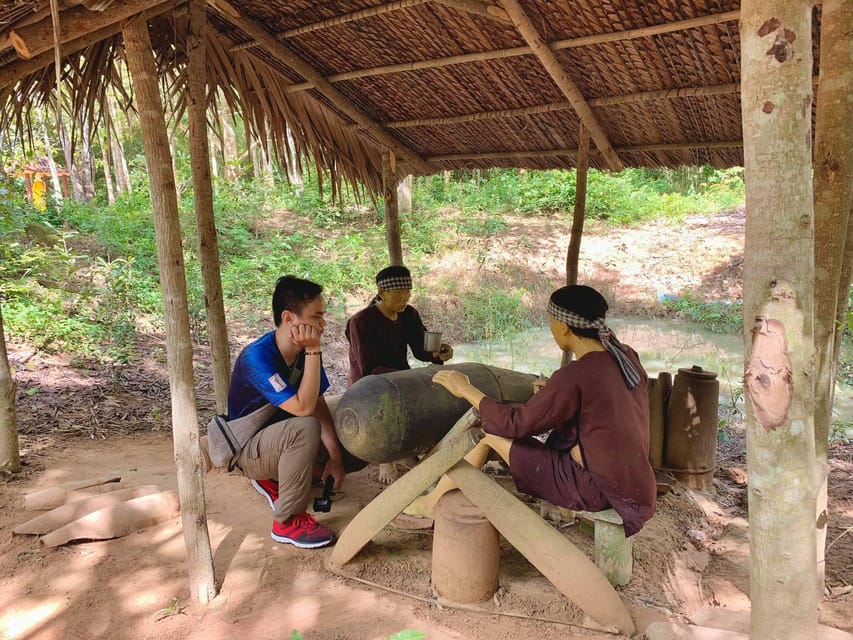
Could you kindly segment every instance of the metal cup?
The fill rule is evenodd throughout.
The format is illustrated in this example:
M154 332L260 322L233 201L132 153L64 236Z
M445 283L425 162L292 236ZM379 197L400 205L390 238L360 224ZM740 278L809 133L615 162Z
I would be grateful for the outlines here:
M427 331L424 335L424 350L427 352L438 352L441 348L441 344L442 332L435 332Z

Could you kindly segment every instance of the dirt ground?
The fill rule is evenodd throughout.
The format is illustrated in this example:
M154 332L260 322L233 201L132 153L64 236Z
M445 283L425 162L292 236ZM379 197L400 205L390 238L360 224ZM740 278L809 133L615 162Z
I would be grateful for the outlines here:
M125 486L155 484L164 489L176 489L169 419L169 395L163 338L149 335L140 346L141 357L128 366L88 367L11 342L10 357L18 385L17 405L24 473L0 487L0 638L11 640L77 638L164 639L289 638L293 629L312 639L384 639L406 628L421 631L428 639L611 638L615 636L588 628L592 624L508 543L502 540L499 590L491 602L463 609L437 604L430 583L432 531L387 527L338 575L323 567L330 550L305 551L271 541L269 507L242 477L214 471L205 478L205 500L219 596L206 608L191 602L180 518L120 538L44 549L35 537L12 535L11 528L34 515L21 507L24 492L60 482L109 474L120 475ZM659 499L657 514L634 539L634 573L629 585L619 590L640 631L654 620L684 620L702 606L748 609L748 535L743 431L734 424L720 446L713 489L703 494L680 487ZM740 297L743 244L743 210L706 218L690 218L680 225L653 224L627 231L588 227L581 258L581 280L602 288L620 313L648 310L657 295L692 288L709 299L730 300ZM507 228L480 247L460 247L458 255L430 267L430 279L481 265L506 277L538 275L545 289L560 281L565 251L565 223L554 219L509 217ZM820 622L853 633L853 445L835 442L831 451L826 597L820 607ZM317 517L337 532L382 489L374 466L349 476L331 511ZM324 360L335 391L343 390L346 365L342 326L332 322L327 328ZM197 397L200 419L213 413L212 386L203 348L197 350ZM582 527L549 523L590 556L593 538ZM262 328L241 327L232 347L233 353ZM495 480L512 490L511 481L498 473Z

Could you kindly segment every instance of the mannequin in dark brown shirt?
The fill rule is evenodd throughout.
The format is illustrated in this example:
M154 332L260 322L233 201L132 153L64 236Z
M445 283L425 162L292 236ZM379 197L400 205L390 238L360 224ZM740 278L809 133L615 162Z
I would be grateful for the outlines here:
M464 374L454 371L440 371L432 379L456 396L466 399L480 411L485 438L465 457L473 466L481 467L492 449L508 462L517 490L566 508L591 511L614 508L623 519L626 535L634 535L655 512L656 482L647 454L649 445L647 376L634 350L618 342L604 321L608 303L595 289L583 286L568 286L553 292L548 307L552 335L561 349L574 352L577 358L554 373L542 390L521 406L490 399L472 385ZM431 517L440 496L455 486L445 475L433 492L418 499L406 512ZM550 432L545 444L531 436Z
M424 362L441 364L452 357L454 349L448 344L442 342L439 352L427 352L424 347L424 336L426 329L417 310L408 303L411 295L412 283L411 274L405 266L388 266L376 275L378 294L371 303L348 320L345 331L349 346L349 365L348 382L350 386L365 376L381 374L410 368L407 358L409 348L414 357ZM388 484L397 478L396 462L379 464L379 481ZM417 458L401 461L410 467L417 463Z

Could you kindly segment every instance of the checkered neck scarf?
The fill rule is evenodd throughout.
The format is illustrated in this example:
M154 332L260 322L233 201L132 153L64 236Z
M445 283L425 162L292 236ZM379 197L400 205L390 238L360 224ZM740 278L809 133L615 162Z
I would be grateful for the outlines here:
M563 322L572 327L587 329L597 329L599 339L604 347L616 361L619 366L624 379L629 389L633 389L639 385L640 381L639 373L612 331L606 324L604 318L600 317L590 320L561 307L549 300L547 310L548 314L558 321Z
M391 291L392 290L412 290L412 281L411 276L398 275L396 276L387 276L377 280L376 283L379 290Z

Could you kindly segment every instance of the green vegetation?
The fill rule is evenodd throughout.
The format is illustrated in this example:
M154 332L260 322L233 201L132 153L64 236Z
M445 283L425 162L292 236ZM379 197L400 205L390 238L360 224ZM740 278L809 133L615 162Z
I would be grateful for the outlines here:
M24 201L22 181L5 177L0 184L0 291L8 333L41 348L105 360L125 361L131 359L138 334L162 329L156 248L143 161L131 159L133 192L120 197L115 204L66 202L39 212ZM266 318L270 281L279 274L292 273L324 283L333 315L343 320L346 302L370 298L374 274L387 260L381 205L346 187L335 199L318 188L317 176L309 170L302 184L290 185L280 179L273 190L252 179L214 180L215 210L225 302L228 314L251 322ZM415 212L400 219L405 245L419 280L429 277L428 262L461 250L503 275L503 279L457 275L433 280L430 291L414 293L436 300L453 296L459 303L443 311L458 328L460 340L502 338L541 321L541 309L534 309L529 276L495 264L496 235L506 227L504 216L511 212L571 219L575 191L575 172L502 170L457 172L415 179ZM741 171L702 168L673 171L626 170L617 174L590 172L589 216L615 224L633 224L657 215L675 220L691 211L716 211L743 201ZM185 253L189 309L195 340L205 340L205 312L187 160L179 145L177 173ZM718 330L740 330L739 306L705 302L686 293L662 303L664 312L693 320Z

